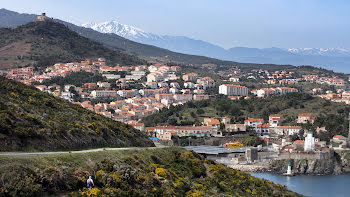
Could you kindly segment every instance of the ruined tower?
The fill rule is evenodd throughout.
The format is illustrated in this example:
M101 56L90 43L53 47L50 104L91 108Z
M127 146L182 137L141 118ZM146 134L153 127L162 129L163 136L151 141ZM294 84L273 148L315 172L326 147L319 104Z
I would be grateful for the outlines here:
M43 21L49 21L53 20L53 19L46 16L46 13L43 13L35 19L34 22Z

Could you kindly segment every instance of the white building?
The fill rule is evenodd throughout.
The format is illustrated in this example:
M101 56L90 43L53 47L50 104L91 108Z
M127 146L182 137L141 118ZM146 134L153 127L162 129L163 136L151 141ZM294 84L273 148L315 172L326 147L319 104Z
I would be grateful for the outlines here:
M102 74L102 76L107 78L109 80L113 79L116 80L120 78L122 76L115 74Z
M306 138L305 136L304 149L305 152L314 151L315 145L315 137L314 139L313 134L311 130L309 130L307 136Z
M117 96L117 92L112 90L109 91L105 90L95 90L91 92L91 96L94 98L109 97L115 97Z
M229 96L248 96L248 88L243 86L241 86L230 84L224 84L219 86L219 94L223 94Z
M276 127L275 128L275 133L277 133L279 135L289 135L298 134L301 129L302 131L302 127L300 126L278 126Z

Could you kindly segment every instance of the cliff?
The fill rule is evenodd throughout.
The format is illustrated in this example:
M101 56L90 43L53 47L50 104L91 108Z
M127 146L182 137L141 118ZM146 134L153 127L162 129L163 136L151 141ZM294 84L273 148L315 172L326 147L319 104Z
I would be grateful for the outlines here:
M292 160L292 169L295 174L337 174L350 172L350 151L339 151L335 153L335 157L331 159L308 159ZM269 171L280 174L287 172L287 166L290 160L286 159L284 160L274 160L269 163Z

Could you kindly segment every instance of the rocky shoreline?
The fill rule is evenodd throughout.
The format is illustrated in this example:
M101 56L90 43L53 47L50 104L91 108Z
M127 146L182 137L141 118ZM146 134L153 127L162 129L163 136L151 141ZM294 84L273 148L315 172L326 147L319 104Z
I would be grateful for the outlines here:
M330 159L320 160L322 159L313 159L305 160L307 159L296 160L292 160L292 169L294 174L301 174L320 175L335 174L350 173L350 151L343 151L337 153L334 158ZM231 165L228 167L246 172L267 172L279 174L284 174L287 170L287 166L290 160L285 159L283 160L274 160L267 162L256 163L243 165L243 164Z

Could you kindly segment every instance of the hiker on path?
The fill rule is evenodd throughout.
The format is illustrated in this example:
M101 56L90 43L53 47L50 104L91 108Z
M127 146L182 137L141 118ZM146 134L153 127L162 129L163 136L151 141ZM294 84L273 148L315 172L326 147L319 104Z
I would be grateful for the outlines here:
M90 175L89 178L87 181L87 186L90 190L94 185L94 183Z

